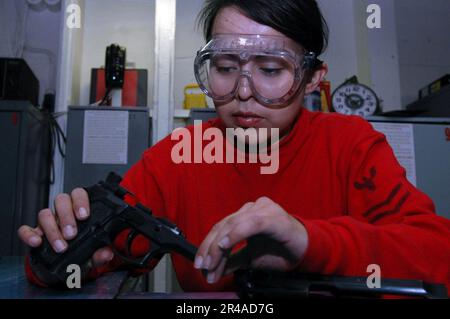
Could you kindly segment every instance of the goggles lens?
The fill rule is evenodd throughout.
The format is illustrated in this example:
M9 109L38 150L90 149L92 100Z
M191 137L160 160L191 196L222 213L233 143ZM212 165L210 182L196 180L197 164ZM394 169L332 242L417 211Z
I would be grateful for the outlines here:
M235 96L239 86L248 85L252 90L255 97L264 104L283 104L295 94L299 88L302 76L302 59L285 48L285 40L278 37L262 36L244 36L240 37L220 35L213 38L197 55L195 62L195 75L200 86L207 95L216 100L227 100Z

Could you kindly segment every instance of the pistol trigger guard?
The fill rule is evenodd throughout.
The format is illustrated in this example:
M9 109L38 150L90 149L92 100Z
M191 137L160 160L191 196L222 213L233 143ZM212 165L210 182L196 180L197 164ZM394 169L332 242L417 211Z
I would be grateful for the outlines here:
M131 258L127 256L126 256L117 250L114 245L110 246L113 251L113 253L125 262L137 268L147 268L149 263L151 259L156 258L154 257L159 256L162 251L158 245L152 243L152 247L148 253L143 257L139 258ZM157 248L153 248L155 246Z
M114 245L111 245L111 249L113 250L114 255L118 257L123 261L133 266L133 267L137 267L141 268L140 263L137 262L133 259L126 256L117 250Z
M148 253L142 258L142 263L144 266L145 267L149 264L150 260L160 255L164 254L164 252L159 245L155 244L156 243L151 243L152 247Z
M131 250L132 244L134 240L139 234L138 232L134 230L130 230L130 231L127 237L126 247L126 253L129 257L130 256L132 255Z

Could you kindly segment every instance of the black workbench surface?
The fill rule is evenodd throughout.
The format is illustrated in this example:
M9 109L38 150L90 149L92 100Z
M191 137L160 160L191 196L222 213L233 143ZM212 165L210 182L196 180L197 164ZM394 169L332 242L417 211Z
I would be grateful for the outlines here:
M53 289L38 287L28 282L25 276L24 267L24 257L6 257L0 256L0 299L33 299L37 298L44 299L112 299L116 297L124 280L127 278L127 272L122 271L106 274L95 281L87 283L79 289L62 291Z

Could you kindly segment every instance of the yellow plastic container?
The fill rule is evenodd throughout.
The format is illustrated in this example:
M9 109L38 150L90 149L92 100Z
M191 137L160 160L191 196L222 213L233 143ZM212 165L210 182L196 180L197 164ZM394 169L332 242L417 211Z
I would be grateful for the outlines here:
M184 106L183 104L184 109L199 108L205 108L207 107L206 96L201 90L199 86L196 84L190 84L186 86L185 85L184 92Z

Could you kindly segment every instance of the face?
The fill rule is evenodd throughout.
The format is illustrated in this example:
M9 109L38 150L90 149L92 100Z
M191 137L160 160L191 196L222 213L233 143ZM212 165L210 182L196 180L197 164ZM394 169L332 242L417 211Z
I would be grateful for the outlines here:
M310 83L306 84L306 89L300 90L296 96L287 104L281 108L269 108L261 104L256 100L246 76L241 78L236 96L230 101L223 103L214 101L217 113L224 123L227 128L245 128L268 129L269 134L271 128L278 128L280 139L288 134L292 127L299 113L305 93L307 94L315 90L326 73L326 65L323 68L315 73ZM260 24L243 15L239 10L232 7L225 7L217 14L212 31L212 35L223 34L256 34L266 36L279 36L285 38L289 51L298 52L301 48L299 45L271 27ZM264 142L259 139L258 143Z

